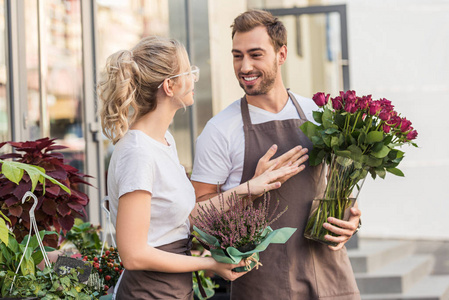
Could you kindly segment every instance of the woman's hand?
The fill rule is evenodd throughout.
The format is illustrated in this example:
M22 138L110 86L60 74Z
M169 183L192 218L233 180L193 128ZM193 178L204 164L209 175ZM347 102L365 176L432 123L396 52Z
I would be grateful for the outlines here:
M233 268L246 266L245 265L245 263L243 259L241 260L239 264L232 264L220 263L216 261L212 257L208 257L208 259L210 259L214 260L214 265L212 269L210 270L212 271L218 275L226 280L233 281L240 277L244 275L249 272L236 272L232 271Z

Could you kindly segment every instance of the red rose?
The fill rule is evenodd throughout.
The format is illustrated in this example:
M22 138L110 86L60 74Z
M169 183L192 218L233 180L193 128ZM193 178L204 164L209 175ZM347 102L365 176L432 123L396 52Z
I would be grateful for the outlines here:
M390 119L388 122L389 125L393 127L399 127L401 123L402 119L398 116L395 113Z
M342 109L343 106L343 102L341 97L339 96L331 99L333 108L336 110L338 110Z
M385 111L381 111L379 115L379 118L384 121L388 121L391 117L391 114L389 112Z
M372 100L371 99L371 95L367 95L369 96L364 96L361 98L357 98L357 105L358 105L360 110L364 110L368 108Z
M375 115L381 110L381 106L379 101L372 101L369 105L369 114L371 115Z
M416 138L418 134L416 130L413 130L409 132L406 137L408 140L412 140Z
M382 128L385 133L389 133L391 129L391 128L388 124L384 124L383 123Z
M357 111L358 107L357 107L355 99L351 98L348 98L346 101L344 110L350 113L355 113Z
M330 96L330 94L326 95L324 93L320 92L315 94L314 94L312 99L316 104L316 105L320 107L325 106L328 102L328 100Z
M401 121L401 125L400 126L401 132L407 132L412 129L411 126L411 121L410 121L405 118L404 117Z

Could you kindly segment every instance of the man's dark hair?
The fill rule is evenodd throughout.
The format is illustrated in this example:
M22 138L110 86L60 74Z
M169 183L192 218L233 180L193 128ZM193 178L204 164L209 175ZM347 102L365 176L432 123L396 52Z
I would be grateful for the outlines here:
M238 17L234 19L234 23L231 25L232 31L232 37L233 39L236 32L247 32L259 26L263 26L265 27L270 38L273 46L276 52L284 45L287 45L287 33L286 29L281 21L270 13L266 11L260 10L250 10L239 15Z

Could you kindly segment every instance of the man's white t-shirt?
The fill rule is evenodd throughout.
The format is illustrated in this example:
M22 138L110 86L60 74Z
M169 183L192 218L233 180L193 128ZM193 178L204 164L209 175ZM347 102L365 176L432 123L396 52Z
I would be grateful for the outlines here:
M114 226L116 225L116 221L119 198L125 194L138 190L151 192L151 217L147 243L151 246L155 247L171 243L181 239L187 238L190 233L190 225L188 217L195 205L195 193L192 185L186 174L185 170L179 161L173 136L167 131L165 137L169 146L163 144L153 139L141 131L137 130L130 130L119 141L116 145L110 161L108 176L108 193L110 201L110 209Z
M239 186L243 170L245 146L245 141L240 103L240 99L234 102L211 119L208 122L203 131L197 140L196 145L194 164L191 180L211 184L223 184L222 189L224 191ZM301 119L291 99L289 99L283 109L277 113L272 113L252 105L248 105L250 117L253 125L275 120ZM313 100L294 94L293 94L301 107L308 121L313 121L313 110L319 110ZM264 149L265 153L269 149Z

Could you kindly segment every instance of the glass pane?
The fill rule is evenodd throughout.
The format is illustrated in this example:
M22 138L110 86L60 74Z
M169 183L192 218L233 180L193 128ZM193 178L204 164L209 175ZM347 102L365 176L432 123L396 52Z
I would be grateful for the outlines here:
M24 5L26 22L25 21L26 49L27 84L28 112L28 116L27 127L29 132L30 140L35 140L43 137L41 127L41 108L39 80L40 80L39 61L39 54L38 13L37 0L26 0Z
M0 0L0 142L7 141L11 139L10 125L9 114L9 109L7 91L7 65L6 54L7 44L5 24L5 4L4 0ZM1 148L4 152L5 147Z
M279 17L287 28L288 36L288 54L287 61L282 68L284 81L285 85L293 91L304 96L310 97L316 92L321 91L334 94L343 89L341 47L340 17L338 13L332 13L328 14L322 14Z
M47 77L44 83L46 92L46 111L48 115L49 127L43 132L53 138L58 138L58 143L69 147L64 154L66 160L73 166L84 172L84 162L85 142L83 128L83 112L82 108L83 98L82 40L81 9L80 0L45 0L43 4L44 23L42 41L42 51L46 57L44 58L46 65L42 64L42 74Z
M132 47L141 39L150 35L155 35L175 38L186 45L185 10L185 6L183 1L170 0L152 0L144 1L130 0L124 1L102 0L97 0L97 20L98 36L96 42L98 56L97 61L97 70L101 71L105 64L107 57L113 53L121 49L128 49ZM190 107L187 111L179 110L175 116L174 121L170 126L170 130L174 137L177 143L178 153L181 163L185 166L187 170L191 169L192 161L190 126L191 120ZM113 148L112 144L104 137L105 161L106 171Z
M84 166L85 143L83 129L83 115L82 111L83 95L82 49L81 7L80 0L49 0L43 1L27 0L25 6L26 61L27 71L28 111L28 128L31 141L43 137L57 138L57 144L68 146L68 149L63 150L66 161L83 172Z

